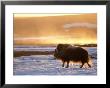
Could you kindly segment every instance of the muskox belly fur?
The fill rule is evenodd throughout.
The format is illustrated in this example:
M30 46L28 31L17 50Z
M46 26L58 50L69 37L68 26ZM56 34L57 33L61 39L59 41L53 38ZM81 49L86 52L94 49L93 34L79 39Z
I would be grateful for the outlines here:
M58 59L62 60L63 64L62 65L63 68L66 61L67 63L66 69L67 68L69 67L69 62L72 61L77 62L81 62L82 64L80 67L81 69L86 62L90 68L92 66L88 63L89 61L88 52L84 49L80 47L75 47L69 44L58 44L56 49L55 50L54 56L57 60Z

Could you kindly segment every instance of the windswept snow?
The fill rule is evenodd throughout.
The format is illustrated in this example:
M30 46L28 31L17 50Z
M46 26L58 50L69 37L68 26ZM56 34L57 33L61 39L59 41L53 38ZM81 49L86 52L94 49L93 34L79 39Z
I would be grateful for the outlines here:
M92 57L92 67L90 68L87 67L85 63L85 67L84 68L80 68L80 65L82 64L78 63L70 63L70 64L69 68L66 68L62 67L62 62L59 60L54 59L53 55L40 55L24 56L14 58L13 73L15 75L97 75L97 48L93 47L89 47L91 48L86 48L88 52ZM52 49L53 51L53 48Z
M41 47L37 46L39 47L35 47L29 46L31 47L27 46L29 47L24 47L16 46L15 48L14 46L14 51L52 51L56 48L54 47L42 47L44 46Z

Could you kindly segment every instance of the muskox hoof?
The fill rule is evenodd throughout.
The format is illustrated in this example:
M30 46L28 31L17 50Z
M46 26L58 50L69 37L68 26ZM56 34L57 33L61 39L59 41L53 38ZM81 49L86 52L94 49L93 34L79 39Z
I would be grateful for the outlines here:
M82 66L81 64L80 68L84 67Z
M82 68L84 64L85 63L81 63L83 64L79 67Z
M65 68L69 68L68 64Z
M63 61L62 67L64 67L64 63Z
M64 67L67 68L68 68L68 66Z
M87 61L88 66L91 68L91 66Z
M88 65L91 69L91 65L89 64Z
M64 67L64 65L61 66Z

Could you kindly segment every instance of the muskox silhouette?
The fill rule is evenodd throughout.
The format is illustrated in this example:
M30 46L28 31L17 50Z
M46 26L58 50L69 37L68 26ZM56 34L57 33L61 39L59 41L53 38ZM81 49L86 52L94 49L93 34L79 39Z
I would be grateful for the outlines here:
M80 47L73 46L69 44L58 44L55 50L54 55L55 58L58 59L62 60L63 64L62 65L63 68L66 61L67 63L66 69L67 68L69 67L69 63L70 61L77 62L81 62L82 64L80 67L81 69L86 62L90 68L92 66L88 63L89 61L89 59L88 52L84 49Z

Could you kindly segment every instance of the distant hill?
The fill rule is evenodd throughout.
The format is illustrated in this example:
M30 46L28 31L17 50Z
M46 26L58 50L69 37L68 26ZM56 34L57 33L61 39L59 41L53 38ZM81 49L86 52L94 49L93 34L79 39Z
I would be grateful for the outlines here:
M78 44L73 45L75 46L79 46L84 47L97 47L97 44L86 44L82 45Z
M47 46L51 47L55 47L59 44L36 44L32 45L32 44L27 45L29 44L25 45L16 45L18 44L14 45L14 47L18 46L16 47L21 46L19 47L24 46L22 47L31 46ZM84 45L80 44L71 44L74 46L87 47L97 47L97 44L82 44Z

